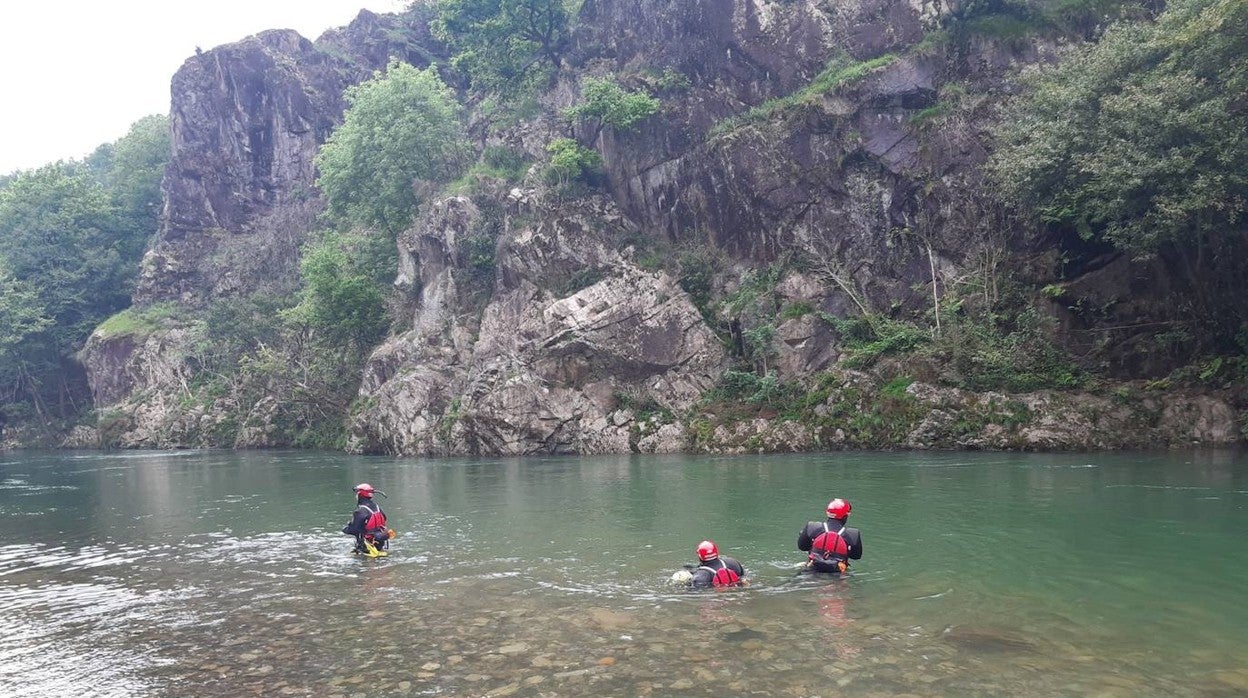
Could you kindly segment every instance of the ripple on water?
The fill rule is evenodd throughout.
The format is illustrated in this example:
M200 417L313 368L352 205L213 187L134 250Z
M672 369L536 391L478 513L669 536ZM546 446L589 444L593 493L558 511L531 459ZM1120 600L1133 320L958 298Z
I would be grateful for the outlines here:
M194 627L199 621L183 609L185 601L198 593L195 589L167 590L137 588L124 576L146 552L132 546L107 547L98 545L76 548L36 544L0 546L0 617L4 618L5 632L0 635L0 684L24 696L131 696L149 692L150 681L142 672L150 665L148 649L126 643L126 636L133 626L156 623L165 628ZM70 670L48 672L50 656L54 665Z

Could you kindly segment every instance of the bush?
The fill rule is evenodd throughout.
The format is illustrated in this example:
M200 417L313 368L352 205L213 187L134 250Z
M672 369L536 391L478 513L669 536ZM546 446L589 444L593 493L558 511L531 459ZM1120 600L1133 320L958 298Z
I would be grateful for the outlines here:
M372 346L381 340L389 330L390 323L385 309L383 288L378 279L378 267L366 263L377 252L369 253L376 244L376 236L328 234L305 250L300 265L304 284L299 305L287 312L288 319L319 329L332 344L362 348Z
M932 339L930 332L913 324L877 316L860 316L843 319L821 313L821 317L833 325L840 336L847 354L843 362L847 367L868 367L884 356L907 353L929 343Z
M1153 255L1166 243L1194 246L1243 235L1248 206L1248 169L1230 164L1248 162L1248 114L1242 107L1242 95L1248 92L1248 3L1234 0L1185 0L1171 4L1157 22L1116 24L1098 43L1083 48L1058 65L1031 72L1029 92L1015 101L998 134L1001 145L993 166L1009 195L1048 222L1078 231L1083 237L1103 239L1141 258Z
M572 138L559 138L549 144L546 150L552 155L545 173L547 182L562 187L566 187L573 184L590 184L600 173L602 159L597 151L583 146Z
M1002 390L1014 392L1027 392L1046 388L1067 389L1080 387L1086 380L1082 372L1054 343L1051 336L1051 321L1029 306L1006 323L993 316L978 322L954 315L949 316L944 332L931 348L934 355L944 359L953 370L952 382L959 387L974 390Z
M596 119L600 125L610 125L618 131L626 131L658 112L660 107L660 101L644 92L631 92L626 90L610 78L589 78L584 81L583 90L584 102L568 109L565 113L571 118L583 118Z

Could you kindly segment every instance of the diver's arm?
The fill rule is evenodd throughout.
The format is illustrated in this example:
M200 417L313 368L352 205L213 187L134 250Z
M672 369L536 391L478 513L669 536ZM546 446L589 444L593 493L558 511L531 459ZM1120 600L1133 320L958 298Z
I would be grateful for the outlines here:
M371 512L368 511L367 507L359 506L353 513L352 519L343 532L349 535L353 535L360 538L364 533L364 527Z
M847 538L850 545L849 555L850 559L856 560L861 559L863 552L863 546L861 538L861 533L858 529L848 528L846 530L848 534Z
M811 525L807 524L800 532L797 541L797 547L800 551L807 552L811 550L813 543L813 539L808 535L808 531Z

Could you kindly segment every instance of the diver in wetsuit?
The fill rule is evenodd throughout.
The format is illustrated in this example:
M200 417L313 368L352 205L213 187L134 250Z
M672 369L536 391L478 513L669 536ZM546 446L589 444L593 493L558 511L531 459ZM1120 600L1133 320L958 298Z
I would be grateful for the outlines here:
M797 542L798 549L808 553L807 567L810 571L843 574L848 570L850 559L857 560L862 557L863 549L860 530L844 525L852 508L849 502L836 498L829 502L826 509L827 520L823 522L808 522L799 534Z
M357 505L350 523L341 531L347 535L353 535L356 539L355 553L369 553L369 545L377 552L388 548L389 533L385 514L372 498L376 490L369 483L361 483L353 488L357 495Z
M741 564L733 558L720 556L717 547L712 541L707 540L700 543L697 548L699 563L697 567L692 569L692 577L688 582L688 587L695 589L714 588L742 585L746 573Z

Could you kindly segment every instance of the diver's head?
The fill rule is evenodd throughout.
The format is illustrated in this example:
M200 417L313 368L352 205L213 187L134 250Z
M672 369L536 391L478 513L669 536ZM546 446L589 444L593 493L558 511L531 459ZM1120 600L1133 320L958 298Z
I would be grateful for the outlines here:
M835 498L829 502L826 510L828 517L844 521L848 516L852 508L849 502L839 498Z
M697 553L700 561L707 562L718 558L718 550L716 544L709 540L704 540L697 547Z
M359 496L365 498L371 498L375 491L374 487L370 484L366 483L362 483L355 486L352 490Z

